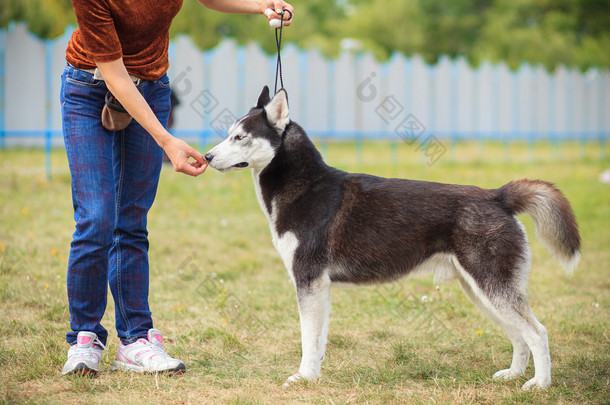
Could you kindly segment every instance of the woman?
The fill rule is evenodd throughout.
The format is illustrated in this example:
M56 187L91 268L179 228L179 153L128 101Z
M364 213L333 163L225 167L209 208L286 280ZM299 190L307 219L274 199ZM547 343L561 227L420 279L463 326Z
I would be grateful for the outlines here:
M62 374L97 374L108 334L100 322L105 311L108 283L115 301L116 329L121 342L112 368L141 372L180 371L185 369L184 363L167 355L162 348L162 335L153 325L148 303L149 274L147 228L147 213L154 201L161 167L163 150L167 154L176 171L193 176L202 174L207 166L203 156L185 142L170 135L166 129L170 105L170 90L167 76L169 33L170 23L182 6L182 0L72 0L79 27L73 34L66 52L67 65L62 76L61 100L64 139L72 178L72 193L76 224L68 266L67 287L72 329L65 338L71 346ZM293 11L292 6L281 0L199 0L203 5L214 10L227 13L264 14L269 7L276 13L267 13L268 20L279 19L282 8ZM107 94L111 102L115 97L133 119L123 130L108 130L108 122L102 123L101 117Z

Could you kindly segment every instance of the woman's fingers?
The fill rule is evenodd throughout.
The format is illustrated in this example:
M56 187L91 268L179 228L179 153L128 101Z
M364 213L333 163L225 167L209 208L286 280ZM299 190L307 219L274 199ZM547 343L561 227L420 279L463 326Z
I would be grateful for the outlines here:
M204 173L207 168L207 163L202 164L202 163L195 161L188 161L181 165L175 167L175 171L196 177Z
M190 146L185 142L176 138L173 138L171 143L166 148L166 152L172 162L175 171L193 176L197 176L205 172L207 166L207 162L204 158L203 155Z
M207 166L207 162L204 158L202 154L198 152L193 148L189 147L188 156L186 160L187 165L184 168L184 173L193 176L197 176L205 172ZM194 159L194 161L189 161L190 158Z
M274 0L268 4L268 8L265 9L264 12L270 22L270 25L274 27L279 27L279 20L283 19L283 26L287 27L291 25L292 21L292 17L294 12L293 6L283 1L279 0ZM282 18L281 14L283 10L287 10ZM275 22L272 20L276 20Z

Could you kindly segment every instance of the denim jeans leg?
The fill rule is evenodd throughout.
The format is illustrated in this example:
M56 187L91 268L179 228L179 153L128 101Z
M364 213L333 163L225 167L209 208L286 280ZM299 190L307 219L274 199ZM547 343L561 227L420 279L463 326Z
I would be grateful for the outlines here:
M102 127L99 119L106 91L105 83L93 79L91 74L67 66L62 76L61 98L63 131L66 151L70 167L74 217L76 224L70 251L67 279L67 291L71 318L70 323L71 331L66 336L67 343L74 344L79 331L90 331L96 333L102 342L106 342L108 333L101 323L107 302L108 270L108 254L112 241L115 195L113 186L112 145L112 135Z
M116 327L119 338L127 344L147 335L147 330L153 327L148 301L149 287L149 276L147 214L153 203L156 193L161 169L163 152L152 137L136 121L132 121L126 129L115 133L113 151L115 187L116 196L114 234L109 259L109 282L115 303ZM162 124L166 125L170 107L169 90L166 82L154 81L141 84L139 89Z

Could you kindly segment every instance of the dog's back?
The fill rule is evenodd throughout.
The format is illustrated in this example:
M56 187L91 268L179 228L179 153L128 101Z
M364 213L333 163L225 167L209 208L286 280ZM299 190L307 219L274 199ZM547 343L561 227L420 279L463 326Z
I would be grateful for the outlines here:
M525 239L520 227L514 220L514 215L522 212L525 201L534 201L533 195L547 195L551 200L540 197L537 202L560 201L561 211L547 210L549 214L560 211L567 220L562 229L569 229L565 242L569 247L558 249L571 258L578 252L580 242L573 215L558 191L546 182L522 180L495 190L488 190L476 187L400 179L389 179L363 174L346 173L328 166L300 126L291 122L286 129L283 142L272 161L258 176L267 211L275 210L275 230L280 237L286 232L293 232L299 241L299 248L296 253L302 260L297 262L306 268L323 267L323 271L328 271L332 281L356 283L372 283L393 280L408 274L436 254L454 254L459 261L469 263L473 257L484 263L496 262L491 269L476 272L473 277L495 283L511 279L511 273L517 261L524 259L522 249ZM316 261L316 267L307 262L307 258ZM482 251L487 252L487 257L481 257ZM527 196L518 190L528 190ZM561 246L561 242L549 246ZM307 274L308 279L316 275Z

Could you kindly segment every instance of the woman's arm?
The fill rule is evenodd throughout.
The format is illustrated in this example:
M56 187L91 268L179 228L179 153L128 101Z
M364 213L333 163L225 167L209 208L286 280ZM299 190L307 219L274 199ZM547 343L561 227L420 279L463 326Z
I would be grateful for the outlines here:
M176 171L195 176L202 174L208 166L202 155L183 141L171 135L159 121L144 98L133 83L127 71L121 58L110 62L95 62L109 90L130 114L155 140L160 147L164 149L171 161ZM191 157L195 161L189 161Z
M268 20L276 19L280 19L280 14L284 8L294 14L294 8L288 3L282 0L247 0L243 1L235 0L198 0L200 3L208 8L225 13L248 14L264 14L266 9L271 9L275 11L275 14L271 14L267 16ZM288 21L286 15L284 18L284 26L288 26L292 23L292 19Z

